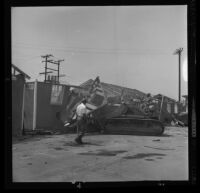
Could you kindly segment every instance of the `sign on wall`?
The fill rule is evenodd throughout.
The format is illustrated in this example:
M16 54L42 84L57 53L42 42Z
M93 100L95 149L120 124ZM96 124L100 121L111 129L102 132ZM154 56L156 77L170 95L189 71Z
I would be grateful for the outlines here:
M178 106L176 102L174 108L174 113L177 114L178 112Z
M50 104L55 105L62 105L63 98L64 94L64 86L62 85L52 85L51 99Z

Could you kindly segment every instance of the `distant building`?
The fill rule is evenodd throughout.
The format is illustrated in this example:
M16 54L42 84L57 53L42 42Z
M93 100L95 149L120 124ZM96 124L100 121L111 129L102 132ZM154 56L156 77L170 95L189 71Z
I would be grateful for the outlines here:
M32 78L29 76L24 72L16 66L15 66L13 63L11 67L12 69L12 79L16 79L16 78L18 75L22 75L20 76L25 79L23 80L28 79Z
M160 100L162 100L162 97L164 97L165 108L164 106L165 109L166 107L167 112L171 114L177 114L179 111L179 106L177 101L176 100L161 94L158 94L153 97Z
M165 122L169 122L171 119L172 121L172 117L178 117L178 116L182 111L183 113L183 104L181 102L177 101L176 100L161 94L158 94L154 96L154 98L159 99L160 103L162 100L162 96L163 98L162 112L163 120L164 118ZM168 121L166 121L167 119Z
M188 112L188 95L183 95L182 97L184 98L183 103L184 111L187 112Z

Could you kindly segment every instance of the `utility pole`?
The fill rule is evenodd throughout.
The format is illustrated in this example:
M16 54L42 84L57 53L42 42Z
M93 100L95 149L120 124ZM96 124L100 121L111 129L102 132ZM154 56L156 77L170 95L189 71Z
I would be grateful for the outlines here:
M50 60L47 58L52 57L54 56L50 54L46 54L48 55L40 56L45 59L45 60L41 62L45 62L45 72L38 73L41 74L45 74L45 81L43 82L47 82L47 74L49 73L53 73L53 71L56 71L57 72L57 76L54 77L58 77L57 80L54 80L58 83L59 83L60 71L60 62L64 61L65 60L61 60L55 61L51 59ZM57 65L57 69L55 69L47 67L48 63L56 64ZM47 70L51 70L52 71L47 71Z
M45 74L45 83L46 81L46 77L47 73L53 73L51 72L47 72L47 65L48 59L49 57L53 57L53 55L49 54L45 55L40 57L45 58L45 59L46 60L41 62L45 62L45 72L43 73L39 73L41 74Z
M59 83L60 71L60 62L64 61L65 60L60 60L56 61L52 60L47 60L45 61L49 63L56 64L57 65L57 69L50 68L46 66L45 69L45 70L49 69L50 70L57 71L57 74L58 80L55 82ZM45 71L46 75L47 73L51 73L53 72L49 72Z
M65 61L63 60L59 60L57 61L58 69L58 84L59 82L60 73L59 75L60 72L60 62Z
M179 103L181 100L181 53L183 50L183 48L178 48L180 49L176 49L176 52L175 50L174 55L177 55L178 53L179 58L178 56L179 62L179 79L178 77L179 84L179 88L178 95Z

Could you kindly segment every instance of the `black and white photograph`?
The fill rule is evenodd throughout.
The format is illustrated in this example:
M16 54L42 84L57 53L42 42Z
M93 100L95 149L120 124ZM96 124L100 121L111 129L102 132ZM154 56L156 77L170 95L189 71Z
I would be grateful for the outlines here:
M187 5L167 5L114 6L41 6L11 7L11 58L12 90L12 182L90 182L165 181L189 181L189 175L188 90L188 34Z

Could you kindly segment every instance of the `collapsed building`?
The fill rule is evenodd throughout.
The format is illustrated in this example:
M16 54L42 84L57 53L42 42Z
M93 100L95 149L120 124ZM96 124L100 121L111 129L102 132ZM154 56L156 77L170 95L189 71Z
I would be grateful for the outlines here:
M80 102L83 97L91 98L91 89L94 85L95 80L90 79L79 86L61 84L57 82L49 80L45 82L33 81L35 82L26 82L24 81L21 85L21 92L17 92L15 87L13 83L13 100L20 99L21 103L13 101L13 109L21 109L20 113L13 114L13 128L16 127L20 128L21 133L23 131L27 132L37 130L48 130L52 131L59 130L63 130L65 121L70 120L73 114L77 104ZM102 91L100 90L101 94L94 96L88 105L89 110L100 107L103 103L112 104L119 104L123 102L133 107L131 113L137 115L144 115L144 109L141 109L142 106L148 109L147 105L144 105L147 97L147 94L138 90L124 87L112 84L102 82L100 83ZM155 96L151 97L155 107L154 111L156 119L163 121L161 122L169 123L172 119L172 114L178 114L180 109L177 105L178 103L174 100L160 94ZM110 111L108 105L107 112L107 116L110 117L116 116L120 114L119 109L116 111ZM21 104L21 108L15 108L14 105L17 104ZM27 78L31 78L24 73L20 73ZM16 93L21 93L20 97L15 97ZM22 116L18 119L17 116L20 114ZM14 123L19 120L20 124ZM102 113L97 116L101 116Z
M120 103L122 99L127 104L133 104L135 108L136 107L139 107L134 109L136 112L136 114L141 114L141 111L139 111L141 108L141 103L144 103L145 100L149 94L150 93L145 93L136 89L133 89L116 85L103 82L101 82L102 87L107 98L108 103ZM170 124L173 119L173 116L178 117L178 116L181 112L185 111L187 105L184 105L176 100L161 94L160 94L155 95L150 97L154 104L156 108L154 109L155 111L155 115L153 116L157 116L160 120L166 124ZM89 80L81 84L80 86L84 88L89 91L89 90L92 85L94 80L90 79Z

